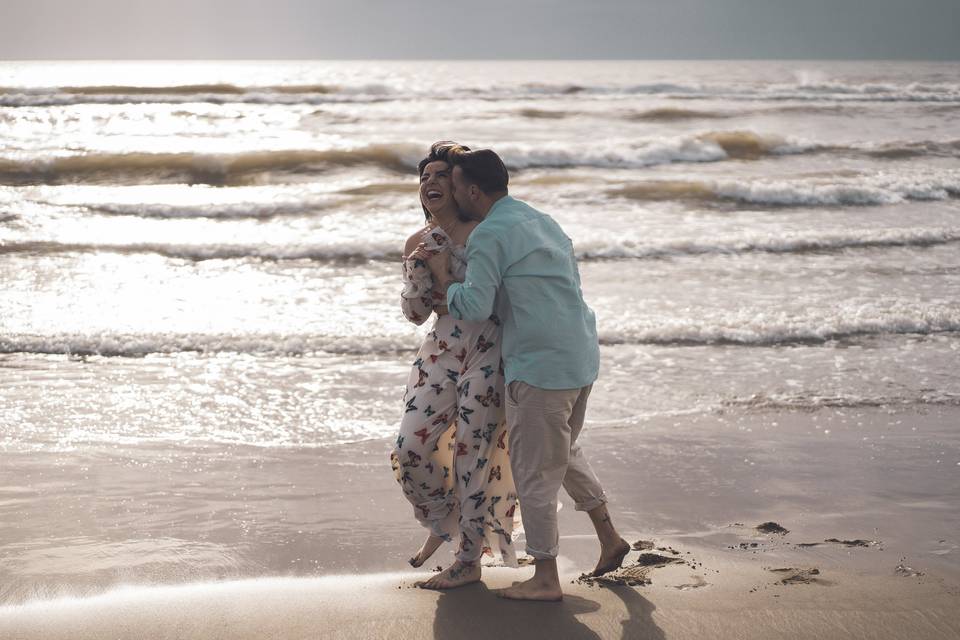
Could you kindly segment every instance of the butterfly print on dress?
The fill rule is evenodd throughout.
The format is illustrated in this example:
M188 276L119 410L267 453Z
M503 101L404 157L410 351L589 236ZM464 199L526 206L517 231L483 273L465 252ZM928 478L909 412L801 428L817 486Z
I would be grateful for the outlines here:
M485 395L476 395L473 397L485 407L491 406L491 402L496 407L501 407L501 399L500 394L496 392L493 386L489 386Z

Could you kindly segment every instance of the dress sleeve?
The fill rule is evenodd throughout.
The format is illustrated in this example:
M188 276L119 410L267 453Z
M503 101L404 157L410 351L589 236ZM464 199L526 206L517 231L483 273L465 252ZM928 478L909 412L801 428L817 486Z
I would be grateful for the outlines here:
M430 316L435 305L443 305L444 297L442 293L433 292L433 279L431 271L426 262L418 259L405 259L403 263L403 289L401 293L401 308L404 315L410 322L419 325L423 324ZM434 227L424 238L424 245L427 250L433 253L449 249L450 244L449 237L438 227Z
M416 259L407 259L402 262L402 270L403 288L401 292L401 308L404 315L409 321L417 325L422 325L429 317L433 310L433 295L432 291L433 281L431 272L425 263Z

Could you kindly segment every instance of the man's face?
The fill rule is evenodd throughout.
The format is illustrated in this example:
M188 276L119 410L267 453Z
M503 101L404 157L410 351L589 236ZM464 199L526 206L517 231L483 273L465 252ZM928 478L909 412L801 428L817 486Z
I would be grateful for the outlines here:
M466 182L461 166L455 166L452 172L452 176L453 198L456 203L462 218L469 220L482 220L476 209L476 204L470 199L470 185Z

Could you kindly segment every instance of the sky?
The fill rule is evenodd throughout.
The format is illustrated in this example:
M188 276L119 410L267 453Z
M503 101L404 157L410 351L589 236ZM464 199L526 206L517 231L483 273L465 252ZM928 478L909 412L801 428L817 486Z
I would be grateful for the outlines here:
M960 0L316 0L0 0L0 59L662 59L909 59L960 60Z

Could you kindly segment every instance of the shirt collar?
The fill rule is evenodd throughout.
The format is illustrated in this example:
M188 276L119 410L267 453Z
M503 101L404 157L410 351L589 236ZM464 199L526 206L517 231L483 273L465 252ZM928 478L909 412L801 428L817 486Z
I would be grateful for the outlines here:
M495 201L489 210L485 219L488 219L492 215L502 206L514 201L514 199L510 195L506 195Z

